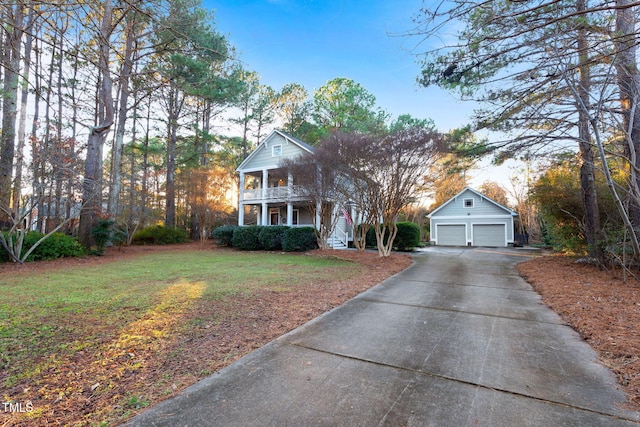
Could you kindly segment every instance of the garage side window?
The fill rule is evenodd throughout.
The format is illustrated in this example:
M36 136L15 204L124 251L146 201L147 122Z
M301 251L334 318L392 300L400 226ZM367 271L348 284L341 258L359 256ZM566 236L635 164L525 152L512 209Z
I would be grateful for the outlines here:
M474 199L472 198L468 198L470 199L465 199L463 200L463 204L464 208L473 208L474 206Z

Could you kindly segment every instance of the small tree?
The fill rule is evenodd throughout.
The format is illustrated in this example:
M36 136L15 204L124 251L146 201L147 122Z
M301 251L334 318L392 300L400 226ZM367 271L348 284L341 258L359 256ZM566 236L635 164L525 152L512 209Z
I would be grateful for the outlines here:
M360 133L347 133L339 131L332 133L321 142L314 153L313 160L331 167L335 177L331 183L332 191L340 201L354 213L353 219L355 223L353 241L357 250L364 251L366 244L366 235L371 226L375 222L374 211L370 209L369 204L375 184L365 173L361 173L360 169L367 164L367 158L373 154L371 150L373 146L371 137Z
M342 193L336 190L340 180L340 169L335 168L331 158L319 156L315 152L302 155L295 159L282 162L283 166L296 180L297 184L301 186L304 197L307 201L307 208L313 220L318 246L322 250L329 249L329 239L335 230L338 222L340 211L336 208L336 204L346 204L347 201L342 198Z
M375 219L374 228L380 256L385 257L390 255L397 232L396 222L399 214L402 210L418 199L421 192L425 190L424 184L430 167L437 158L437 154L442 145L442 136L432 129L418 128L410 128L391 133L375 141L375 150L376 156L367 168L369 177L373 181L370 204L370 208Z
M399 129L381 136L374 136L355 133L334 133L320 142L315 152L293 162L296 171L307 178L302 184L309 187L307 195L327 222L319 225L319 244L322 249L322 232L328 237L337 220L336 209L326 201L337 202L354 207L358 214L355 219L362 225L356 228L359 238L355 239L357 245L362 244L370 223L374 228L380 256L389 256L393 247L393 241L397 232L396 221L400 211L415 201L424 189L425 178L441 146L442 136L430 128L416 128Z

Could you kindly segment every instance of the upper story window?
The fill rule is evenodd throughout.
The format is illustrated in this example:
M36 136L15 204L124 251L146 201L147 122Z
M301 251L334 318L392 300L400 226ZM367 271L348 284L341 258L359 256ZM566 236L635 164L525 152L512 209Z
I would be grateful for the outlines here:
M464 208L473 208L474 206L474 199L472 198L468 198L470 199L465 199L463 200L463 204Z
M272 156L274 157L278 157L282 155L282 145L278 144L280 145L274 145L272 148Z

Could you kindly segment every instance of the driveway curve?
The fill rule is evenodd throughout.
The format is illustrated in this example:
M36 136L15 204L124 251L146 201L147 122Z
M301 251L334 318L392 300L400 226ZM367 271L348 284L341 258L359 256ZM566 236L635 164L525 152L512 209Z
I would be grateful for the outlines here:
M622 409L627 397L617 386L614 376L598 362L595 352L552 311L542 304L539 295L516 273L515 265L531 255L518 249L462 248L430 248L415 254L414 265L344 304L270 343L226 368L130 420L126 426L556 426L640 426L640 414Z

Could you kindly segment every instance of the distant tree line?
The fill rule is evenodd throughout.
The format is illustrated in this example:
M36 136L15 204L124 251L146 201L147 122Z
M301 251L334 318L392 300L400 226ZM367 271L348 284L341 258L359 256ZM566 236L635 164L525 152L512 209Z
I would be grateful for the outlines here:
M431 6L426 4L416 18L415 33L428 40L429 45L422 57L422 72L417 80L424 86L437 85L458 94L461 99L477 101L481 107L476 111L472 132L483 129L503 138L495 138L483 147L499 161L510 158L556 166L567 153L577 153L568 164L573 170L565 176L576 180L580 196L580 208L567 206L562 208L577 226L576 233L585 240L588 254L602 266L613 263L638 266L640 262L639 232L640 228L640 72L638 66L638 3L628 0L543 0L531 2L472 2L461 0ZM546 183L557 182L554 170L548 168ZM449 31L456 35L443 44L440 35ZM539 188L535 192L538 203L546 199ZM558 211L549 206L539 206L547 214ZM562 217L554 217L558 225L564 221Z
M76 234L86 247L93 245L92 231L102 219L112 219L125 226L129 233L160 221L166 226L188 229L194 239L211 230L214 224L227 222L236 207L229 205L226 192L236 184L234 169L275 125L314 145L335 130L376 133L388 125L391 116L375 105L375 97L355 81L343 78L333 79L310 95L299 83L290 83L278 90L262 84L258 73L244 68L227 38L216 30L213 13L203 8L200 0L146 0L134 2L119 0L69 3L21 0L0 5L1 34L2 130L0 142L0 219L4 229L32 228L45 233L56 231ZM224 136L230 122L241 136Z

